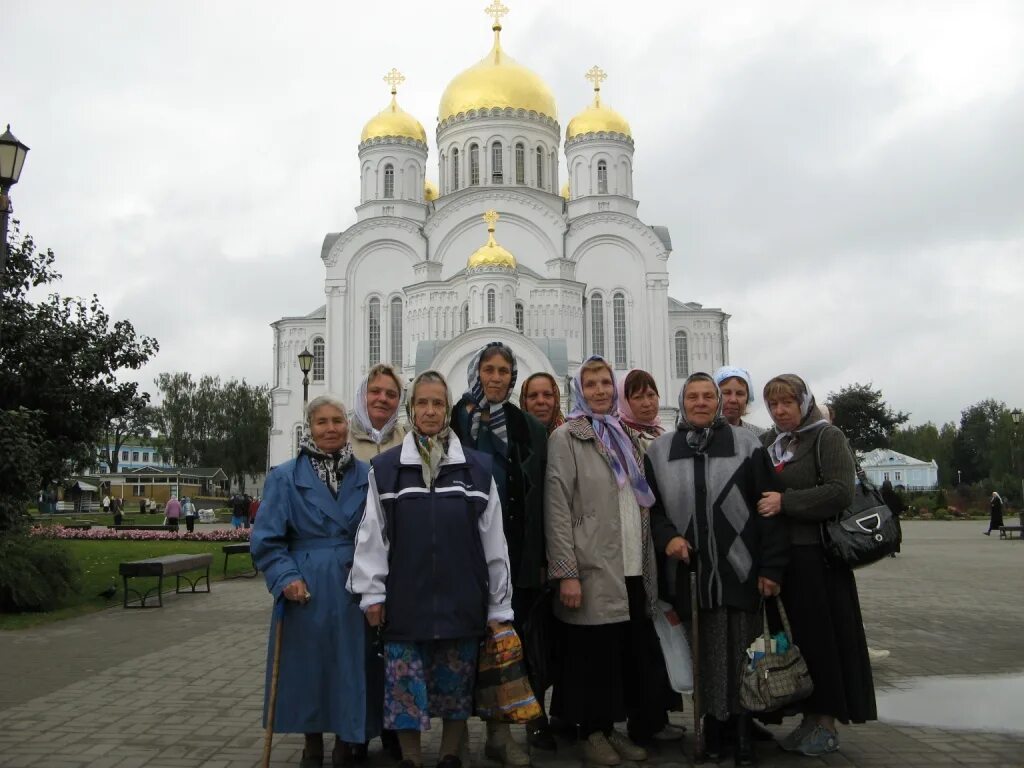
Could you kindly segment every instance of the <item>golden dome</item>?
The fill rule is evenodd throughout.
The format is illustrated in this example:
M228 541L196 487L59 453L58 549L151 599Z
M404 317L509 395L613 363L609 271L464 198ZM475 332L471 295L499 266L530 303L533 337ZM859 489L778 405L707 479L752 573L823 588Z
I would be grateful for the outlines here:
M565 181L561 187L560 194L565 200L570 200L570 192L569 181Z
M383 79L391 86L392 99L390 105L367 122L361 134L360 143L376 138L395 137L412 139L426 144L426 135L423 126L411 115L403 110L398 106L396 97L397 87L405 78L396 69L392 69Z
M495 226L496 221L500 218L498 212L489 209L482 217L488 223L488 242L472 254L468 260L467 269L490 266L501 267L512 270L516 270L516 260L510 252L498 244L494 238Z
M631 130L627 121L617 112L601 104L600 96L601 82L608 76L596 66L586 73L586 78L594 84L594 102L569 122L566 133L566 141L578 136L601 132L622 134L631 138Z
M554 96L547 84L535 73L515 61L504 52L500 43L501 23L496 19L493 26L494 42L491 51L481 61L457 75L447 86L441 98L438 113L438 122L468 111L496 108L510 108L536 112L556 120L557 114Z
M429 202L438 199L439 195L439 190L436 184L430 180L425 180L424 189L424 201Z

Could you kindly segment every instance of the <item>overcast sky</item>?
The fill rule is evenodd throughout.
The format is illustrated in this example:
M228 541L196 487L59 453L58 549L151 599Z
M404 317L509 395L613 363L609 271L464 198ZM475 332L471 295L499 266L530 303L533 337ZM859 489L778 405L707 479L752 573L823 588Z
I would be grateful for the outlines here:
M562 129L591 97L583 73L596 62L609 73L603 100L628 118L635 138L635 190L644 222L669 226L675 250L669 263L674 298L722 308L730 314L731 362L751 369L757 390L771 374L802 373L820 398L850 382L872 382L913 422L957 420L963 407L989 396L1024 407L1024 2L986 2L645 2L508 0L503 43L510 54L545 78L556 96ZM270 322L323 304L322 237L354 224L358 192L357 144L363 123L388 102L384 73L396 66L407 76L399 101L424 124L431 144L428 175L436 180L436 109L447 81L485 55L491 39L483 0L372 3L185 0L180 2L3 0L4 66L0 120L32 149L12 198L23 229L57 254L63 294L98 295L111 315L158 339L162 351L137 377L149 391L158 372L184 370L267 383L272 371Z

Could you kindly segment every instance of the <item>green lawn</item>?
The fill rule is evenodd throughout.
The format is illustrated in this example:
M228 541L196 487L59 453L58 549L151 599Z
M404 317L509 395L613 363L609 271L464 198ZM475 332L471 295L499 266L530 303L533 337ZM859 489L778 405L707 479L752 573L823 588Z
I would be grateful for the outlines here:
M121 604L123 599L123 582L118 573L118 564L125 561L136 560L170 554L188 554L210 552L214 557L211 573L211 581L222 579L223 558L222 547L226 542L154 541L105 541L68 540L57 542L67 548L80 564L82 572L82 583L78 594L71 597L53 612L40 613L0 614L0 630L21 629L88 613ZM251 562L247 556L235 555L229 559L228 576L251 572ZM156 577L137 578L130 581L133 589L143 592L157 585ZM164 579L163 592L174 592L174 577ZM100 593L112 585L116 587L116 594L109 598L98 597ZM183 581L183 588L188 589L187 584ZM149 599L157 599L154 593Z

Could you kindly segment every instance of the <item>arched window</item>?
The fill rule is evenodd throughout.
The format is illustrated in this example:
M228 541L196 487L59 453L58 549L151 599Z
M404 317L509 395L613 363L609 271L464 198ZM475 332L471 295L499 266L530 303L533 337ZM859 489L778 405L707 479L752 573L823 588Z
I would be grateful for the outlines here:
M468 302L464 302L462 309L462 331L464 332L469 330L469 306Z
M592 354L604 356L604 333L603 296L599 293L594 293L591 298L591 322Z
M381 319L380 315L381 309L380 300L377 298L371 298L368 305L368 363L370 367L379 363L381 358L380 342L381 340Z
M503 184L503 148L501 142L494 142L492 145L491 169L492 173L492 184Z
M452 164L451 190L456 192L459 188L460 169L459 166L459 150L455 148L451 152Z
M613 333L615 368L625 368L627 363L626 307L624 294L616 293L613 297Z
M515 145L515 184L525 184L525 147L521 142Z
M515 307L515 325L518 332L523 333L524 331L524 307L522 302L516 302Z
M489 289L486 294L487 310L487 323L493 323L497 321L495 319L496 315L496 295L494 289Z
M606 161L602 160L598 162L597 176L598 174L598 194L608 194L608 178L607 165Z
M312 348L313 355L312 374L312 380L323 382L325 377L325 343L323 337L317 337L313 339Z
M384 198L389 199L394 198L394 167L390 164L386 164L384 171Z
M539 145L536 149L536 184L538 189L543 189L543 170L544 166L543 149Z
M479 148L477 144L471 145L469 150L470 156L470 178L469 185L474 186L479 185L480 181Z
M676 332L675 337L675 358L676 378L681 379L686 379L689 375L688 338L686 331L681 330Z
M403 364L403 304L402 299L398 297L394 297L391 301L390 306L390 335L391 365L401 368Z

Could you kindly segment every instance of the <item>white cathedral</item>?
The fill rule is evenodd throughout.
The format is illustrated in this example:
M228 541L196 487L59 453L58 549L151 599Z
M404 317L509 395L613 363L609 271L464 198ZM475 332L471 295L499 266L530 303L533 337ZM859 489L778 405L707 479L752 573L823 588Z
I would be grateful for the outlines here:
M269 467L295 456L302 421L303 385L296 355L306 348L313 353L309 398L330 390L349 405L368 368L381 361L392 363L408 381L427 368L443 372L456 399L465 389L469 357L489 340L505 341L517 354L520 382L533 372L547 371L563 384L590 354L604 355L621 373L639 367L652 373L659 384L664 415L675 413L675 396L690 370L710 371L728 361L728 314L670 297L667 264L673 250L667 227L647 225L638 218L633 179L634 141L629 122L602 102L600 88L605 76L596 66L585 74L594 87L593 103L569 121L563 142L568 181L560 185L561 130L553 93L539 76L509 57L501 46L501 18L508 10L497 0L486 11L494 17L492 49L481 61L457 75L443 92L437 114L438 184L426 179L428 146L423 125L397 105L397 87L404 78L394 69L384 78L391 86L391 104L365 124L358 147L361 193L355 223L342 232L326 234L322 248L326 304L306 315L273 321L275 371L273 383Z

